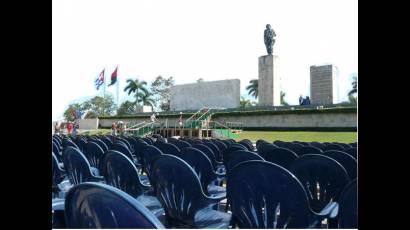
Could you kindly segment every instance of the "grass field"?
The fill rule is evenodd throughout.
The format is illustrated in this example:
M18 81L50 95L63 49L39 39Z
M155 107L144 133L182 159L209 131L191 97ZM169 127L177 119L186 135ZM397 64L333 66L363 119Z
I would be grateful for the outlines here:
M351 143L357 141L357 132L317 132L295 131L243 131L240 135L236 140L246 139L250 139L251 141L255 141L259 139L263 139L269 142L272 142L276 140L289 141L304 141L308 142L312 141L323 142L332 142Z
M352 143L357 141L357 132L317 132L295 131L243 131L236 140L249 139L252 141L255 141L259 139L263 139L269 142L272 142L276 140L289 141L310 141L327 142L331 142ZM97 129L99 130L87 131L80 134L87 135L103 135L110 134L111 129Z

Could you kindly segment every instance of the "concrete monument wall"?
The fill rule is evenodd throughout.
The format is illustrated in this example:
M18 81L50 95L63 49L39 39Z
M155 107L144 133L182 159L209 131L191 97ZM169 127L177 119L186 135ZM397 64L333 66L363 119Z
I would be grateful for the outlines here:
M194 83L192 84L174 85L176 86L171 87L171 94L170 107L171 111L188 110L197 110L203 107L233 108L240 107L240 79L232 79L230 80L225 80Z
M338 89L339 91L338 78L338 71L336 66L332 65L324 65L320 66L310 66L310 94L311 104L323 105L330 104L335 104L339 102L339 94Z
M98 129L99 119L97 118L93 119L78 119L77 121L79 125L79 129L91 130ZM111 125L110 126L111 128Z
M280 106L280 78L278 64L279 64L279 60L278 56L272 55L268 55L259 57L259 67L258 90L258 99L260 105L269 106Z

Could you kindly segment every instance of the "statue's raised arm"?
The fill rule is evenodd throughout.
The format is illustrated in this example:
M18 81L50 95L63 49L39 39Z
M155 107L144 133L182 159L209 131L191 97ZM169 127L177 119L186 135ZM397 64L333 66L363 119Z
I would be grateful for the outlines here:
M269 24L267 24L264 33L264 41L268 54L268 55L272 55L273 50L273 46L275 42L276 33L275 33L273 29L271 29L271 25Z

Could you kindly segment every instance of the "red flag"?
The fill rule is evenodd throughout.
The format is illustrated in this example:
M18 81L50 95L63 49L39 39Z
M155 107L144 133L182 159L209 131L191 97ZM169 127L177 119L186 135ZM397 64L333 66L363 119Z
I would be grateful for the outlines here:
M117 66L113 73L111 75L111 82L109 86L110 86L116 83L117 79L117 74L118 66Z

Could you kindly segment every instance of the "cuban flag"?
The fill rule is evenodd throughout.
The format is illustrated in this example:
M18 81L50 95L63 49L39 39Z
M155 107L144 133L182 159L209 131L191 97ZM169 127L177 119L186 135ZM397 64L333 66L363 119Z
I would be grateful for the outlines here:
M99 90L99 87L104 84L104 75L105 69L100 73L99 77L95 80L95 85L97 90Z

